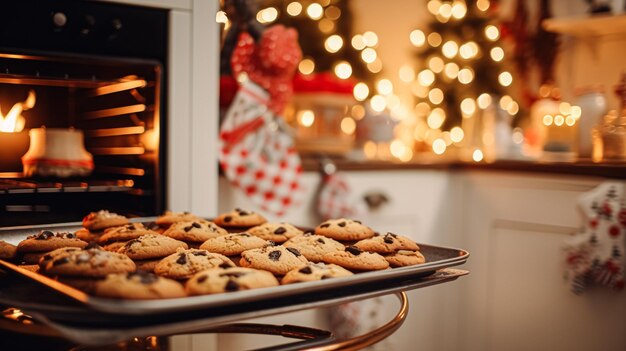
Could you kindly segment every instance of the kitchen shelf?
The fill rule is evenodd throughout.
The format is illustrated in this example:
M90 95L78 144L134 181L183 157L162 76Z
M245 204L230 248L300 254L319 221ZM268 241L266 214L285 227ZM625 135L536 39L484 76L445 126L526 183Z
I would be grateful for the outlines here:
M581 38L588 38L604 36L612 36L626 34L626 14L622 15L601 15L572 17L556 18L551 18L543 21L542 25L545 30L552 32L569 35Z

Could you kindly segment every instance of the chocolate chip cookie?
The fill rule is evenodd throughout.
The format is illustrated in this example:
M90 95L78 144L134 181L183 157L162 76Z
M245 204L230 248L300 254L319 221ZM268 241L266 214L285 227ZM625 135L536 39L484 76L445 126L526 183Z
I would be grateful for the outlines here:
M323 257L324 262L329 263L336 264L350 270L359 271L363 271L380 270L389 268L389 264L385 258L379 254L362 251L354 246L347 246L345 251L333 252L325 254Z
M180 250L179 251L166 257L158 263L153 271L158 275L177 280L184 280L203 270L211 268L220 267L224 268L236 266L229 258L223 255L209 252L205 250L194 249Z
M238 208L228 213L221 214L213 220L217 225L223 227L251 227L260 225L268 221L261 215L253 211L243 210Z
M371 238L362 240L353 245L363 251L374 252L384 254L394 253L398 250L413 250L411 251L419 250L419 246L414 241L407 237L390 233L386 233L388 234L375 236Z
M169 226L174 223L178 222L189 221L197 221L201 220L201 218L189 212L182 212L166 211L165 213L156 219L155 223L161 226L165 227Z
M0 240L0 259L6 260L10 260L16 257L17 247L11 244L4 241Z
M91 231L97 231L102 230L106 228L124 225L130 222L129 221L128 218L105 210L101 210L96 212L92 212L83 218L83 227Z
M18 253L47 252L63 247L84 247L88 245L88 243L82 240L78 239L74 233L67 232L53 233L52 231L44 230L37 234L29 236L18 244L17 249Z
M389 263L393 267L401 267L414 265L421 264L426 262L425 257L419 251L403 250L399 250L393 254L385 255L384 257Z
M176 240L166 236L157 234L147 234L131 240L125 243L117 252L124 254L134 260L143 260L164 257L176 252L178 248L188 249L188 245L182 241Z
M199 295L220 293L261 288L280 285L278 281L270 272L251 268L239 267L233 267L231 268L216 268L203 271L193 276L186 284L185 289L189 295Z
M230 256L239 255L244 251L256 248L261 248L272 244L271 243L258 237L245 233L234 233L209 239L200 246L201 249L211 252L219 253L223 255Z
M122 273L135 271L136 267L133 261L125 255L97 249L87 249L89 250L71 251L50 260L45 267L46 274L51 275L76 276L87 277L104 277L109 274L114 273Z
M137 272L108 274L105 279L97 282L95 286L95 294L102 297L129 299L161 299L185 297L184 287L177 281L158 276L152 273L139 271Z
M334 264L314 263L309 261L306 266L289 271L281 280L281 284L288 284L300 282L314 281L326 279L353 275L353 273L340 266Z
M313 234L308 233L294 237L283 244L283 246L295 248L310 261L315 262L321 262L323 255L329 252L344 251L345 247L343 244L330 238Z
M292 270L305 266L308 261L296 248L289 248L282 246L269 246L263 248L248 250L241 253L240 265L244 267L249 267L259 269L266 270L276 275L283 275Z
M328 220L322 223L315 228L315 234L324 236L341 241L350 241L366 239L374 236L375 232L370 228L359 221L346 219L340 218L342 219L334 219Z
M199 220L197 221L183 221L174 223L162 234L172 238L187 242L197 242L201 243L209 239L228 234L226 230L209 221L203 220Z
M247 232L253 235L261 238L265 240L270 240L276 243L282 243L296 236L304 234L304 232L292 225L287 223L264 223L264 224L250 228Z
M159 233L146 228L140 223L132 223L124 226L111 228L105 230L104 234L100 237L98 242L103 245L118 241L127 241L138 238L143 235L153 234L154 235L159 235Z

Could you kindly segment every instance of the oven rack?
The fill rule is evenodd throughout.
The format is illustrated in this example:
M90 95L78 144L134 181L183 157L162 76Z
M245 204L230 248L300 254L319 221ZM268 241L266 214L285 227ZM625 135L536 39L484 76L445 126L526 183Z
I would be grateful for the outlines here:
M95 192L126 192L132 190L134 185L134 181L126 179L122 180L83 180L79 181L73 180L54 181L46 180L24 179L0 179L0 194L24 194L47 193L72 193Z

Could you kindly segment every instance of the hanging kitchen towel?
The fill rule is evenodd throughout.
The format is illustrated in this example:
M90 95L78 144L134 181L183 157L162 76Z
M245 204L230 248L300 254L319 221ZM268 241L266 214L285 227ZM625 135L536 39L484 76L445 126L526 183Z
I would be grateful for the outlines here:
M566 278L570 282L572 291L577 294L582 293L586 288L597 285L610 287L617 290L624 289L624 256L626 229L626 199L625 184L620 182L606 182L579 197L578 206L583 218L583 222L580 231L572 237L568 238L565 249L566 257Z
M234 186L240 189L255 203L266 211L282 216L290 206L299 201L297 197L301 194L300 177L302 170L300 159L293 145L293 139L286 131L286 125L268 107L268 92L248 79L241 86L227 113L221 128L219 161L224 173Z
M316 207L319 217L323 220L342 218L357 218L366 212L364 204L353 200L350 188L348 182L340 172L336 172L336 166L330 159L325 158L320 161L321 165L320 173L321 181L317 192L316 203Z

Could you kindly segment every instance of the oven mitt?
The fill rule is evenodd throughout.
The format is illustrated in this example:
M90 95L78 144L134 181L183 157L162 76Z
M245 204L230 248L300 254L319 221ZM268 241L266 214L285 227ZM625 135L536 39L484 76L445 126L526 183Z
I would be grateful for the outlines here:
M288 208L298 202L301 194L300 178L302 171L301 162L293 143L293 139L286 131L287 126L268 108L269 94L254 82L248 80L242 84L228 111L221 127L219 161L225 175L233 185L243 191L253 202L264 210L280 216L284 215Z
M618 182L606 182L579 197L578 206L583 218L583 222L579 232L567 240L565 249L566 279L570 282L573 293L580 294L587 288L593 286L607 286L617 290L624 289L624 257L626 226L626 199L625 184Z

